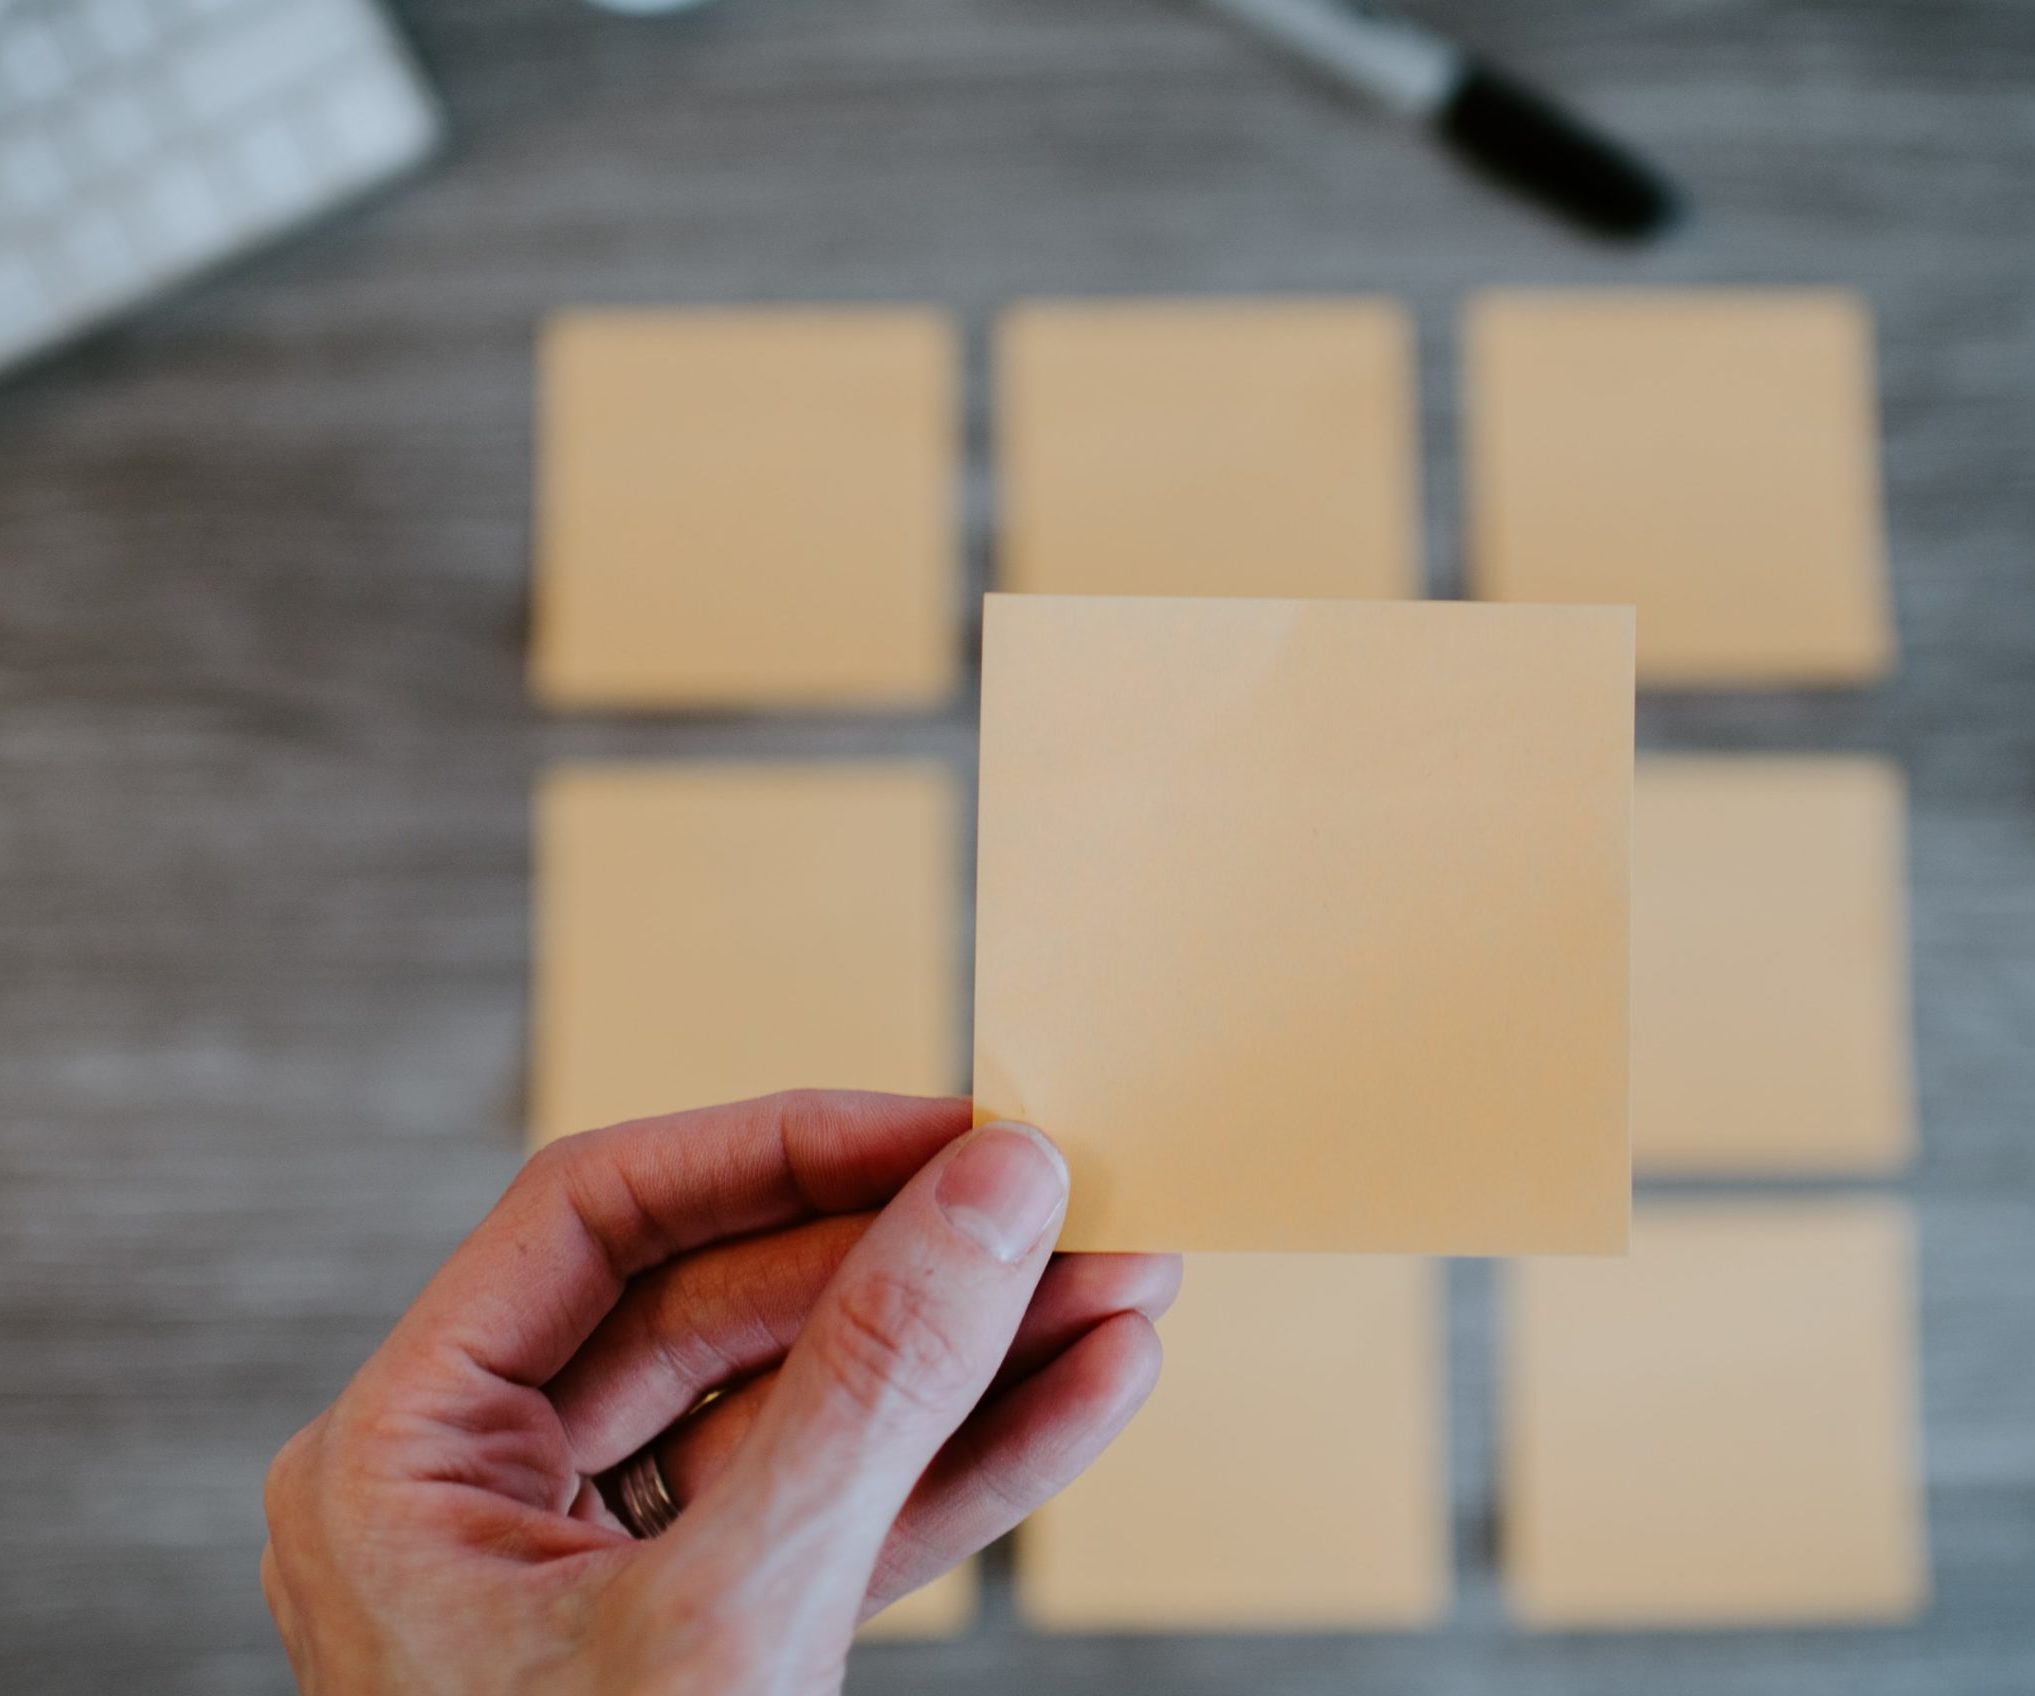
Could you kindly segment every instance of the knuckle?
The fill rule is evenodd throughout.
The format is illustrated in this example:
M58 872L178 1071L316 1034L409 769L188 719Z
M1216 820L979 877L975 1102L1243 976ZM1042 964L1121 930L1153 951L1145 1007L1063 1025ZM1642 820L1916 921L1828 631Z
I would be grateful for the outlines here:
M962 1392L969 1375L967 1359L940 1313L940 1305L924 1284L887 1272L866 1272L846 1280L839 1291L834 1323L821 1333L827 1376L862 1415L874 1419L942 1406Z
M835 1112L834 1100L826 1091L810 1088L797 1088L780 1092L767 1100L768 1108L775 1120L780 1140L788 1147L810 1146L820 1141Z
M271 1463L264 1480L263 1493L264 1514L272 1536L288 1523L306 1465L308 1451L315 1439L315 1425L302 1428L287 1441Z
M265 1544L260 1557L259 1576L261 1591L270 1612L280 1620L285 1610L285 1599L279 1561L273 1542Z
M543 1193L563 1187L569 1182L583 1155L587 1132L551 1141L529 1155L510 1182L509 1193L533 1191Z

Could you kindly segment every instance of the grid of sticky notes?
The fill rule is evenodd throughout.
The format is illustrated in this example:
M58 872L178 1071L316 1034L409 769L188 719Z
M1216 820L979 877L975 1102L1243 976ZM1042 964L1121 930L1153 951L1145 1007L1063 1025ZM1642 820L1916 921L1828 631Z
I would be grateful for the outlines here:
M1861 301L1840 291L1497 292L1472 304L1465 327L1470 578L1478 597L1507 601L1617 603L1637 606L1639 675L1644 684L1691 687L1857 684L1884 676L1896 659L1882 523L1871 322Z
M531 686L548 707L615 710L777 706L921 706L945 701L958 681L960 355L957 331L945 315L920 308L729 311L572 310L552 318L541 337Z
M1423 591L1416 340L1405 309L1385 299L1025 302L993 326L989 417L997 581L985 610L974 1061L978 1113L1049 1125L1075 1167L1065 1248L1193 1250L1155 1399L1093 1471L1025 1528L1015 1572L1020 1617L1046 1632L1410 1630L1441 1619L1451 1594L1440 1271L1415 1253L1632 1255L1522 1263L1508 1279L1501 1530L1510 1611L1530 1628L1617 1629L1905 1618L1929 1590L1917 1454L1912 1224L1896 1199L1630 1206L1630 1176L1886 1178L1914 1154L1902 784L1895 768L1861 755L1647 755L1632 772L1632 689L1857 685L1894 666L1868 311L1840 291L1504 291L1473 302L1462 331L1469 606L1402 605ZM941 707L962 681L962 336L937 309L563 312L541 339L531 684L547 707L614 712ZM562 766L539 786L531 1134L537 1142L603 1122L805 1083L944 1093L959 1074L960 796L942 765L889 761ZM872 1619L864 1640L941 1639L973 1628L981 1576L973 1563Z
M1503 1537L1507 1595L1516 1618L1547 1630L1892 1621L1917 1614L1928 1598L1925 1518L1920 1489L1912 1225L1897 1202L1857 1200L1641 1208L1628 1262L1530 1261L1511 1269Z
M1407 597L1420 592L1420 537L1414 354L1410 317L1396 301L1347 299L1279 302L1212 301L1034 302L1010 310L996 328L996 409L1000 584L1019 592L1295 597Z
M1167 1360L1157 1389L1138 1417L1085 1475L1026 1522L1017 1547L1017 1600L1022 1616L1042 1631L1087 1633L1402 1630L1433 1626L1447 1610L1451 1589L1439 1264L1425 1260L1347 1257L1190 1255L1178 1302L1162 1323Z
M1915 1148L1908 975L1904 785L1896 767L1861 756L1660 756L1641 759L1634 793L1632 1115L1635 1166L1642 1171L1690 1175L1877 1174L1905 1167Z
M874 764L633 764L564 766L549 773L538 789L531 1132L534 1142L679 1107L745 1099L800 1085L947 1094L958 1072L959 803L950 774L937 764L898 762Z

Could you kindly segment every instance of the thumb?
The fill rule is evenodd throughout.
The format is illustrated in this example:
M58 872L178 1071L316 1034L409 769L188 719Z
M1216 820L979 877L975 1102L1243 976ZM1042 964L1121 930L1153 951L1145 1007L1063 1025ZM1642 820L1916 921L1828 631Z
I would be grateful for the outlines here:
M712 1521L750 1554L752 1584L782 1606L776 1617L823 1655L835 1637L844 1651L886 1537L919 1477L978 1403L1007 1352L1051 1253L1067 1204L1067 1165L1048 1139L1031 1127L992 1123L965 1136L933 1159L881 1213L832 1278L783 1365L778 1382L736 1461L687 1512L694 1529Z

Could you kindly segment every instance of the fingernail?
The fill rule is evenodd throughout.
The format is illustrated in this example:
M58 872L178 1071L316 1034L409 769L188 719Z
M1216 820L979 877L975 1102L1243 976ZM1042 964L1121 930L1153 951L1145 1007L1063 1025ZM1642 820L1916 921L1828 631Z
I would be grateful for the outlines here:
M1015 1263L1030 1253L1061 1212L1067 1194L1068 1174L1064 1158L1040 1132L1027 1126L995 1122L972 1132L949 1161L936 1184L935 1198L950 1223L1002 1263Z

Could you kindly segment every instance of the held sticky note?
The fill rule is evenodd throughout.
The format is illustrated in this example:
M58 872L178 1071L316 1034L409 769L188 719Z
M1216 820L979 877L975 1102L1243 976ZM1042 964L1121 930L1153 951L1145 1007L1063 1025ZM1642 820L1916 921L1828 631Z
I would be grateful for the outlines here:
M1632 621L1624 609L1208 599L990 596L986 609L978 884L975 1097L980 1118L1025 1118L1053 1134L1073 1167L1065 1249L1331 1251L1484 1254L1621 1251L1627 1223L1627 910L1632 748Z
M1085 1476L1035 1513L1018 1534L1017 1593L1021 1613L1037 1628L1053 1632L1411 1629L1434 1624L1446 1610L1450 1591L1439 1265L1429 1261L1328 1256L1191 1256L1178 1303L1161 1323L1166 1363L1152 1398Z
M1354 299L1032 302L1015 307L997 326L996 436L999 479L999 582L1024 592L1391 598L1419 592L1417 422L1411 321L1396 301Z
M1907 1619L1925 1606L1929 1585L1919 1458L1912 1223L1900 1205L1879 1198L1834 1202L1641 1208L1635 1219L1630 1259L1617 1262L1527 1261L1511 1269L1502 1538L1508 1602L1523 1623L1550 1629L1807 1624Z
M1480 598L1505 601L1633 603L1637 608L1640 682L1671 687L1865 683L1890 671L1896 658L1884 547L1870 317L1861 300L1839 291L1501 292L1476 301L1465 320L1472 588Z
M633 710L684 707L913 705L943 700L957 677L959 359L957 331L941 313L904 309L573 312L552 318L541 343L532 683L549 707Z
M882 765L568 766L549 773L538 792L531 1096L532 1143L620 1120L809 1086L941 1095L951 1089L958 1056L956 802L949 774L935 765L902 762Z

